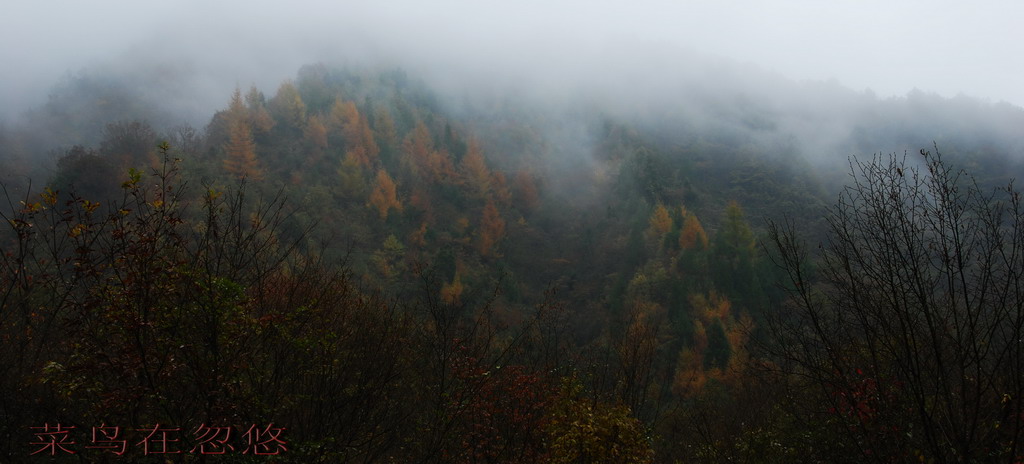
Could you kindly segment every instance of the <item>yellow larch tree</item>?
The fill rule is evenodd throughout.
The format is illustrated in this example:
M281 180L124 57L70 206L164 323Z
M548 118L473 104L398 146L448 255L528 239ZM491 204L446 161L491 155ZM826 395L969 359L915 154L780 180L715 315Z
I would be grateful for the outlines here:
M420 247L425 246L427 242L426 237L428 226L427 222L423 221L419 227L409 235L409 242L413 245Z
M649 220L648 235L655 239L659 239L669 232L672 228L673 222L668 210L660 201L655 207Z
M431 182L440 183L453 183L457 181L457 175L455 167L449 154L445 151L432 150L428 158L427 171L429 173Z
M225 170L236 178L246 178L250 180L262 180L263 172L255 152L255 144L249 124L247 111L242 101L240 90L236 87L227 113L228 139L223 147L225 154L223 165Z
M237 121L247 121L248 117L248 110L242 98L240 90L237 86L232 95L227 112L226 117L229 123Z
M694 214L683 208L683 223L679 238L679 244L682 249L687 250L697 249L698 250L706 249L708 246L708 238L700 222Z
M377 210L382 220L386 219L390 209L394 208L398 211L402 211L402 205L398 198L395 183L385 170L379 168L376 178L374 186L369 199L369 206Z
M672 387L673 393L683 398L692 397L701 391L709 380L703 366L703 361L704 355L702 351L698 351L693 348L683 348L679 353Z
M329 125L331 130L341 133L346 148L346 152L351 154L365 166L370 166L376 158L379 152L379 148L374 138L373 133L366 118L362 116L353 102L347 102L338 97L332 107L329 118Z
M352 134L350 130L358 121L359 117L359 113L354 103L350 101L346 101L339 97L334 100L328 119L328 123L331 130L340 133L347 139Z

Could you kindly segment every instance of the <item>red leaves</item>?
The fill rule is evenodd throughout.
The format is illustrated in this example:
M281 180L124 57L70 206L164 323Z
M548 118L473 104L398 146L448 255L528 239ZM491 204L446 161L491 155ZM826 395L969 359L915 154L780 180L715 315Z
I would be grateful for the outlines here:
M460 444L461 450L445 450L449 454L459 456L456 462L533 462L544 454L543 433L547 419L547 411L557 392L545 378L521 365L501 366L489 364L472 355L465 343L455 339L457 356L452 365L452 374L463 386L453 400L458 421L462 427Z

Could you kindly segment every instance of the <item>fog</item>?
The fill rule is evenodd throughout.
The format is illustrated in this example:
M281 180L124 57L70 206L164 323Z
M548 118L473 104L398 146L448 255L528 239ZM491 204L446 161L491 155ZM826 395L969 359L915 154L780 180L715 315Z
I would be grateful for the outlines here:
M464 2L449 0L429 2L398 1L382 2L237 2L96 0L88 2L32 1L8 1L0 25L0 109L9 117L39 104L53 84L66 74L109 72L164 76L169 107L192 113L209 112L233 86L254 84L270 91L304 64L314 62L405 67L456 89L482 83L493 88L508 86L556 90L555 95L589 83L595 70L635 71L618 75L623 91L681 68L689 53L754 67L797 81L835 81L858 92L868 89L882 98L918 89L950 97L961 93L994 102L1003 101L1024 106L1024 88L1019 85L1024 72L1024 36L1015 21L1024 16L1024 3L992 0L969 3L946 1L869 1L819 2L806 0L766 1L568 1Z
M987 0L967 5L954 2L815 1L563 1L472 2L455 0L367 2L231 2L98 0L90 2L20 1L7 4L0 29L0 140L5 126L21 129L19 157L55 156L72 145L96 145L106 123L142 118L161 131L184 123L202 129L216 111L225 107L233 88L255 85L269 97L304 65L315 63L373 71L400 68L441 96L449 112L469 122L496 110L545 115L523 123L541 128L554 164L572 169L591 159L603 117L646 128L669 148L690 145L708 133L735 146L757 146L760 155L788 152L841 167L850 154L912 150L939 144L990 146L1002 154L1024 159L1024 88L1019 85L1024 72L1024 35L1013 21L1024 16L1024 4ZM85 81L91 94L104 95L104 88L117 89L121 104L102 107L75 99ZM52 121L80 121L55 131ZM489 127L468 128L482 135Z

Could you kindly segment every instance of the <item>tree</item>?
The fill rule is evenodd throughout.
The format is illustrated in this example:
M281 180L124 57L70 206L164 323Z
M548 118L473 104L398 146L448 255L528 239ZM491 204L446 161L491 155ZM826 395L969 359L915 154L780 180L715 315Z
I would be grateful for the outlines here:
M700 222L695 214L683 209L683 215L684 219L679 238L679 244L682 249L687 250L695 249L700 250L706 249L708 245L708 238Z
M540 202L540 197L534 176L529 171L521 170L516 173L513 182L513 189L516 207L525 214L536 209Z
M720 319L716 318L712 322L709 327L707 333L707 349L704 359L704 368L724 368L728 363L732 350L723 325Z
M464 286L461 281L460 273L457 270L451 283L445 283L442 287L440 293L441 299L445 304L454 305L460 304L460 299L464 291Z
M825 414L847 446L862 452L864 458L887 462L912 459L927 462L1019 462L1024 454L1021 444L1024 434L1024 345L1024 287L1024 203L1012 185L986 194L971 177L944 164L939 154L922 150L921 157L876 156L868 162L851 161L852 181L826 215L831 234L818 255L820 281L813 280L806 249L797 238L792 222L768 224L776 262L788 276L789 306L782 315L771 320L776 363L798 388L817 398L816 413Z
M377 157L379 150L368 122L364 116L362 116L353 102L346 102L339 98L335 102L329 117L329 124L332 130L342 136L346 152L355 156L363 166L370 166Z
M433 148L433 141L429 131L426 126L421 122L417 122L415 128L406 135L403 144L403 154L402 161L403 169L407 170L415 176L421 176L425 174L425 167L429 162L430 155Z
M729 203L725 211L726 215L720 229L715 235L710 262L714 279L719 289L723 291L736 303L744 307L750 307L761 298L758 276L755 272L755 241L754 236L739 204L734 201Z
M660 201L655 207L649 219L648 235L655 239L659 239L669 232L672 228L673 221L667 209Z
M494 249L504 236L505 230L505 223L493 201L488 201L483 211L479 230L478 243L478 250L482 255L487 256L493 254Z
M747 255L753 252L755 243L752 231L744 218L744 214L741 208L737 202L733 201L728 204L726 211L726 217L721 230L716 236L717 246L723 254L728 254L733 259L746 259Z
M310 117L305 132L306 139L310 142L316 152L321 153L327 148L328 144L327 131L319 116L314 115Z
M375 185L369 199L370 205L377 210L382 220L386 219L390 209L402 210L402 205L397 196L395 183L385 170L380 169L377 173Z
M621 405L612 405L584 397L580 384L574 379L567 379L552 409L547 427L550 463L591 463L640 464L653 462L653 455L643 425L630 414L629 408Z
M241 95L240 88L236 87L233 92L226 115L229 120L245 120L248 115L248 110L246 105L243 101L243 97ZM256 88L252 88L246 98L252 102L252 104L256 104L259 96L252 93Z
M386 108L381 107L376 110L373 117L372 126L372 132L375 136L375 140L379 148L381 160L389 169L398 167L395 162L394 164L398 140L398 136L392 119Z
M470 140L467 153L463 157L461 163L461 170L467 184L473 193L480 197L484 197L491 191L491 175L489 170L486 165L479 143L474 140Z
M267 109L264 95L253 85L247 94L245 98L249 114L249 118L251 123L258 133L267 133L274 127L274 121Z
M250 128L246 120L232 118L229 122L229 137L224 146L225 155L224 168L233 176L239 178L246 177L250 180L260 180L263 176L263 172L255 153L255 145Z
M294 84L289 81L285 81L279 88L276 95L269 101L270 111L276 122L292 130L300 130L304 127L306 120L306 106Z
M378 294L361 292L349 271L327 268L322 257L299 249L310 229L284 233L283 226L292 214L278 198L247 200L243 187L226 193L209 186L198 202L189 192L166 143L158 146L165 163L150 176L133 169L121 185L123 196L103 207L73 194L65 203L55 191L45 190L39 198L26 194L17 210L0 210L0 373L0 418L0 454L4 462L24 462L30 427L38 427L41 415L57 412L65 424L105 424L130 430L158 422L188 431L214 424L261 423L269 418L287 424L288 462L348 462L407 461L383 458L411 437L408 405L413 397L411 322L396 306ZM81 449L88 442L77 440L81 461L100 460L101 450ZM401 247L397 239L384 242L385 252L397 254Z
M343 197L348 199L355 198L363 198L366 188L366 182L364 179L363 169L358 161L352 155L348 155L342 161L337 171L338 175L338 181L335 188Z
M228 128L228 138L223 147L226 155L222 166L233 176L239 178L247 177L251 180L262 180L263 173L255 153L255 144L250 126L249 112L243 102L240 90L236 87L227 111L225 117ZM246 98L255 99L254 95Z
M148 123L137 121L108 124L105 128L99 151L115 162L123 169L143 163L150 165L156 165L156 152L153 148L156 144L157 135Z

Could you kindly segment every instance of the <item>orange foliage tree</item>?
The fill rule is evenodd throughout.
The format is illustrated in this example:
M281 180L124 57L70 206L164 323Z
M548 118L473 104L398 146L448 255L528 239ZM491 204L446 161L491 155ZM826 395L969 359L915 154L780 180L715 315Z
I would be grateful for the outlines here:
M376 142L372 131L366 118L362 116L353 102L346 102L338 97L333 105L329 118L329 123L331 130L339 132L343 137L347 155L351 154L364 166L370 166L379 153L379 148Z
M370 206L377 210L382 220L386 219L390 209L402 210L402 205L397 196L396 187L395 183L384 169L378 170L374 186L369 199Z
M700 222L694 214L683 208L683 223L679 239L679 244L682 249L687 250L695 249L700 250L707 248L708 244L708 238Z

